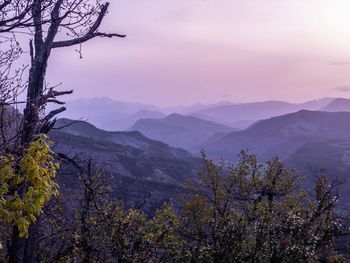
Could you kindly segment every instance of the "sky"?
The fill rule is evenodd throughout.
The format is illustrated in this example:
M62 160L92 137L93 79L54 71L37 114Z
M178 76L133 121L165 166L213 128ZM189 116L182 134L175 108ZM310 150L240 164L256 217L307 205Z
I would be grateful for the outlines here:
M95 39L83 45L83 59L79 59L77 52L73 49L53 50L49 64L47 79L51 85L63 83L60 89L74 89L74 95L68 99L78 98L108 97L112 99L130 102L139 102L164 106L187 105L198 103L213 103L221 101L243 102L269 100L283 100L296 102L323 97L350 97L350 0L141 0L111 0L110 10L102 25L101 31L127 34L126 39Z

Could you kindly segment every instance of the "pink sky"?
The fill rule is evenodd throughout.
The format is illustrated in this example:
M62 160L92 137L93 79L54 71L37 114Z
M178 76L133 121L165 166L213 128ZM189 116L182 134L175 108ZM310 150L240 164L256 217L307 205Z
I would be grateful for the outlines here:
M161 106L178 105L186 105L199 102L209 103L225 100L237 102L277 99L292 101L300 101L327 96L350 97L350 29L350 0L200 0L111 0L110 12L103 25L104 30L128 34L127 39L97 39L83 46L84 59L80 60L74 49L56 50L52 53L48 74L48 80L52 84L63 82L62 89L74 88L75 93L73 98L106 96L117 100L157 104Z

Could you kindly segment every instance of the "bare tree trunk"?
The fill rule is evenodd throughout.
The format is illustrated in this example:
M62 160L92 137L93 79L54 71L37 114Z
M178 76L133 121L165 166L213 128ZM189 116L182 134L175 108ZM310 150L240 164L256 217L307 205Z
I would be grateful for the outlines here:
M19 232L17 228L15 227L13 227L12 234L12 239L10 244L8 244L8 251L9 263L17 263L22 261L22 254L25 240L24 239L19 237Z
M41 25L42 0L35 0L32 7L32 14L34 22L35 31L34 38L34 49L35 53L33 55L33 45L30 41L31 53L31 67L29 73L29 78L27 92L27 103L24 112L24 116L23 120L24 124L22 134L21 145L25 146L31 143L37 131L39 123L40 98L42 97L44 89L44 83L49 55L51 49L44 46L42 24ZM32 240L34 238L28 239L22 238L18 236L19 232L16 225L14 226L12 240L10 249L11 251L9 259L10 263L30 262L28 250L31 246ZM29 230L30 235L36 235L32 232L37 229L33 224Z
M33 62L30 72L29 82L28 86L27 103L26 107L24 111L24 128L22 139L22 145L25 145L31 142L38 129L40 104L39 100L43 94L44 84L44 80L46 72L48 58L49 56L48 51L43 54L39 54L40 57L35 59Z
M115 34L107 34L98 31L102 21L108 10L109 3L101 4L100 1L96 1L96 14L89 9L84 13L79 7L87 5L88 1L75 0L71 3L70 8L62 8L64 0L59 0L53 1L48 15L46 10L42 9L48 4L43 0L33 0L31 7L31 18L33 22L34 39L30 43L31 67L29 73L29 77L27 91L27 102L24 112L23 123L24 123L21 136L21 145L25 147L29 145L38 133L48 133L54 124L53 117L66 109L63 107L48 113L45 117L39 118L40 110L49 102L62 103L56 100L56 96L73 93L71 91L61 92L57 92L52 89L44 94L45 77L47 69L49 57L52 49L79 45L96 37L125 37L125 35ZM28 263L32 261L29 252L35 242L35 234L37 227L34 223L30 228L30 239L19 238L19 229L14 225L9 249L9 263L18 263L23 262ZM54 42L55 38L64 18L69 21L64 26L66 29L70 24L74 29L80 23L88 29L81 35L69 40ZM46 12L46 22L45 37L43 28L44 12ZM22 189L23 194L28 186L24 185ZM80 16L76 17L76 12L82 12ZM97 13L95 21L92 19ZM80 19L85 16L89 19Z
M33 42L30 42L31 56L31 67L29 73L29 78L27 92L27 103L24 112L24 130L22 136L22 145L26 145L31 142L38 128L40 106L39 102L44 90L44 82L47 68L47 64L51 49L51 43L47 39L44 43L43 36L43 31L41 22L42 16L42 0L35 0L32 9L32 14L35 28L34 41L34 48L33 46ZM57 34L57 30L53 33Z
M31 226L29 232L30 230L29 238L25 240L24 250L23 255L23 263L29 263L33 262L34 254L36 250L37 246L38 233L39 221L38 221Z

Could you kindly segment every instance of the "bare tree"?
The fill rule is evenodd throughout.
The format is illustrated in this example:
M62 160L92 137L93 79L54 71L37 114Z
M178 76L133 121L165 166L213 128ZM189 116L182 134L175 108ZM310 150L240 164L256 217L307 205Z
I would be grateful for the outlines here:
M0 33L10 32L16 29L27 27L31 24L32 18L31 20L30 12L33 1L31 0L4 0L0 2Z
M19 131L20 121L18 112L16 108L18 101L19 94L23 91L26 85L23 76L27 66L15 67L13 65L21 55L23 52L19 44L13 35L6 36L0 36L0 44L2 48L0 51L0 148L2 153L9 153L16 141L19 141L20 137L15 131Z
M6 43L9 47L8 51L0 53L0 66L2 70L0 76L1 100L3 107L18 103L18 92L25 89L26 93L24 114L20 118L21 123L14 132L11 128L3 129L0 134L4 139L0 141L4 145L9 145L9 140L13 135L16 139L16 145L9 148L14 156L21 156L25 148L35 139L38 134L48 133L55 123L55 116L59 113L63 112L66 108L62 106L55 110L45 113L45 109L48 103L54 103L60 105L65 103L59 100L59 96L72 93L74 91L58 91L53 87L47 87L45 79L49 58L53 49L75 46L80 46L93 38L102 37L110 38L115 37L125 37L125 35L101 32L100 27L104 18L108 12L109 3L102 0L5 0L0 3L0 35L3 39L2 46ZM29 262L28 249L34 249L35 242L34 238L35 224L30 230L31 237L27 240L19 237L19 230L14 226L11 237L8 243L9 262ZM30 52L29 79L23 83L22 78L24 69L14 71L13 75L9 73L13 63L23 52L15 38L19 30L32 37L29 42ZM22 185L19 194L26 191L29 186ZM6 127L4 121L0 127ZM16 117L8 118L11 122ZM6 112L2 110L0 114Z
M45 94L45 78L48 60L50 56L52 49L79 45L96 37L125 37L125 35L103 33L99 31L103 19L107 13L109 5L108 2L84 0L58 0L45 6L46 1L40 0L35 0L32 7L32 14L34 26L33 41L30 42L31 65L28 84L27 95L27 104L24 113L24 130L22 140L22 145L30 142L36 133L47 132L52 128L54 121L51 121L55 115L65 110L65 106L49 113L40 120L39 115L40 110L44 108L46 104L50 102L62 104L56 97L73 92L71 91L59 92L49 89ZM56 41L57 35L67 35L66 39Z

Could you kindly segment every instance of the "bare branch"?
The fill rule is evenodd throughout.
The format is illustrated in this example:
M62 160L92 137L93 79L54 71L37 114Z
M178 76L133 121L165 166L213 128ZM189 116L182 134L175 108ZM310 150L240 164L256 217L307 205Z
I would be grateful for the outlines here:
M64 112L66 109L65 107L61 107L61 108L56 109L48 113L43 119L44 121L48 121L50 120L55 116L60 113Z
M123 38L127 36L126 35L120 34L110 34L98 32L97 31L101 24L103 19L107 12L108 10L109 4L108 2L103 5L102 6L101 10L94 24L93 25L85 35L71 40L62 41L54 42L52 44L52 48L56 48L67 47L80 44L85 42L93 38L98 37L106 37L110 38L115 37Z

